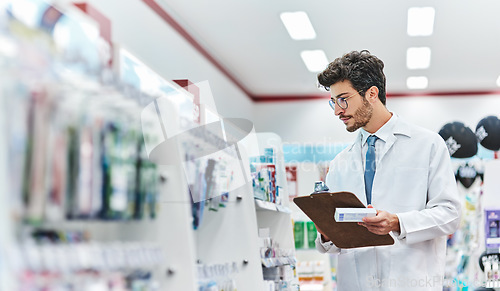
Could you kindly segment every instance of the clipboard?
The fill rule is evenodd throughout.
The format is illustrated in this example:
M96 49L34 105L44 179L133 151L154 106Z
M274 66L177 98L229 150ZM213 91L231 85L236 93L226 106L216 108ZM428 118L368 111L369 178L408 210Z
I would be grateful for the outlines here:
M351 192L337 192L333 193L327 192L321 192L319 193L314 193L308 196L297 197L293 199L294 203L323 231L325 235L329 237L336 246L340 248L352 248L374 246L390 245L394 244L394 240L389 234L385 235L378 235L369 231L364 227L354 222L336 222L334 218L336 208L366 208L364 204Z

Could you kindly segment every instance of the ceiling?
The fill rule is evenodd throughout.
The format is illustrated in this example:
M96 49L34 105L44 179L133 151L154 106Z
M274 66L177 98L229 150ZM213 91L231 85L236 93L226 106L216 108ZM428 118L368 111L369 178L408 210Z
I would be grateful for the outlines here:
M301 99L329 96L316 87L316 74L308 71L300 56L302 50L323 49L330 61L349 51L367 49L384 61L388 96L400 96L436 94L453 96L467 94L488 94L500 92L496 82L500 74L500 0L445 0L437 1L365 0L343 1L315 0L276 0L272 1L256 0L210 0L155 0L142 0L151 7L158 6L156 11L182 34L203 54L255 101ZM280 12L306 11L317 34L314 40L292 41L280 19ZM430 36L412 37L407 35L407 15L409 7L435 7L434 33ZM409 70L406 66L406 52L408 47L431 47L431 63L428 69ZM409 90L406 85L406 79L410 76L426 76L429 81L427 89Z

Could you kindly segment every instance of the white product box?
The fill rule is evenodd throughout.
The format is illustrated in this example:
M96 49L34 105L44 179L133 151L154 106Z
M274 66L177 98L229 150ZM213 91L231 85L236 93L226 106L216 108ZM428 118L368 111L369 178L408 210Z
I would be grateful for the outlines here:
M336 208L334 217L335 221L340 222L362 222L362 218L365 217L372 217L376 216L376 209L372 208Z

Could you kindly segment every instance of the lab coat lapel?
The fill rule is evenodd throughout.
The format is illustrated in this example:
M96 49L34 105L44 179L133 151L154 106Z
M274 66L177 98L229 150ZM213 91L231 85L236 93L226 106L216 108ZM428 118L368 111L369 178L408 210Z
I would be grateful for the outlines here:
M385 146L384 147L379 154L379 156L378 160L380 164L383 160L383 159L387 152L392 148L394 144L397 140L397 136L401 134L410 137L411 135L411 131L409 127L406 123L399 119L397 119L397 121L395 125L394 126L393 133L389 136L385 142Z
M363 202L366 206L366 199L364 181L364 168L363 163L361 158L362 156L361 133L355 143L350 147L352 148L348 151L351 156L347 159L354 164L349 165L349 169L345 178L351 181L347 185L356 185L358 189L353 190L353 191L361 202Z
M385 155L391 148L394 144L397 139L395 135L390 135L385 142L385 145L381 150L379 157L379 162L380 164L383 160L383 158Z

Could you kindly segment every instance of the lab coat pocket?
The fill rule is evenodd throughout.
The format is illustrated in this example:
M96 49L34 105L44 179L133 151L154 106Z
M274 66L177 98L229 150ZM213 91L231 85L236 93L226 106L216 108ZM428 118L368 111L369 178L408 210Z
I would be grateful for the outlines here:
M357 267L356 256L356 251L352 249L341 249L338 258L337 282L339 287L342 287L338 290L362 290L358 281L366 279L358 277Z
M427 201L427 169L423 168L401 167L396 167L394 170L392 189L394 195L390 196L394 198L393 202L396 210L399 212L424 209Z
M430 258L428 249L433 247L427 242L409 245L401 245L390 249L391 256L390 265L390 272L388 280L390 286L389 290L416 290L420 291L425 290L442 290L442 285L439 285L440 281L437 281L435 277L432 276L432 270L436 264L440 262L435 262Z

